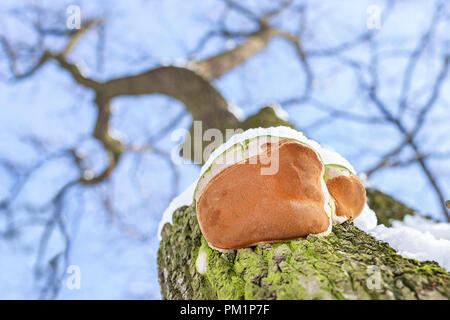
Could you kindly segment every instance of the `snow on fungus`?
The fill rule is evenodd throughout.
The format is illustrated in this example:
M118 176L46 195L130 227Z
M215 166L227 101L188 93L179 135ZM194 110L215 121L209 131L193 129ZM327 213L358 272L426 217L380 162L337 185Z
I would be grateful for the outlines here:
M319 154L308 144L292 139L265 136L247 140L242 144L234 145L216 158L200 179L195 194L197 217L203 234L210 245L217 249L232 250L251 246L261 243L268 243L303 237L313 234L327 234L331 232L332 201L327 190L324 178L325 168ZM274 161L278 169L274 174L261 174L263 166L267 164L274 165ZM271 157L275 151L277 156Z

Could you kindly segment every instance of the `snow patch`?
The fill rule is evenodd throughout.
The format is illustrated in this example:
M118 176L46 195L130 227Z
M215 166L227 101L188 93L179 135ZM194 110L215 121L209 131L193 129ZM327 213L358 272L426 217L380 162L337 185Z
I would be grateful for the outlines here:
M438 262L441 267L450 270L450 223L441 223L429 220L417 214L405 216L404 221L392 221L392 227L387 227L383 225L377 225L376 215L366 204L365 208L359 217L354 220L354 224L359 228L367 232L379 240L386 242L402 256L415 259L422 261L430 260Z
M368 231L372 235L379 240L387 242L401 255L407 257L423 261L430 260L438 262L441 267L450 270L450 240L448 240L450 233L450 223L445 223L427 222L425 227L422 225L424 218L417 216L410 216L407 222L395 221L392 227L389 228L383 225L379 225Z
M206 252L203 250L201 250L198 255L196 261L196 267L197 271L201 274L205 274L207 270L208 261L207 260L207 252Z
M202 167L199 176L202 177L205 172L209 169L213 162L227 150L237 144L242 144L246 141L261 136L274 136L283 138L294 139L306 144L313 148L320 156L325 165L330 164L343 166L350 170L352 173L356 174L355 170L351 164L344 158L336 152L328 148L322 147L320 144L313 140L309 139L301 132L285 126L278 126L280 127L259 128L250 129L238 134L233 135L230 139L213 151L208 159ZM197 180L180 195L173 199L164 213L158 229L158 237L161 241L161 233L163 226L167 223L172 224L172 215L175 210L182 206L192 204L195 190L198 180Z
M419 215L406 216L403 221L393 221L390 228L377 224L377 219L373 210L366 204L360 216L354 220L354 224L359 228L369 233L379 240L388 242L401 255L419 260L432 260L437 262L443 267L450 271L450 224L431 221ZM294 139L309 145L320 155L325 165L332 164L343 166L347 168L355 175L356 171L348 161L336 152L306 137L300 132L287 127L273 127L271 128L264 128L250 129L240 134L235 135L212 153L201 170L200 177L208 169L216 158L236 144L241 144L245 141L260 136L274 136ZM165 223L172 223L172 213L181 206L192 204L197 180L179 196L174 199L164 213L158 231L159 237L161 241L161 230ZM200 255L196 263L198 272L205 270L207 264Z
M173 199L167 208L164 212L158 228L158 238L161 242L161 233L163 226L167 223L173 224L172 217L175 210L183 206L192 204L193 200L194 192L198 181L193 182L185 191L178 196Z
M450 223L441 223L433 221L419 215L406 215L403 221L393 221L392 223L393 227L402 226L402 225L408 227L413 228L425 233L429 233L433 235L437 239L446 239L450 241Z
M284 109L283 109L281 105L274 103L268 106L274 110L276 116L282 120L287 121L288 121L289 117L289 116L288 112Z
M353 222L356 226L364 231L368 231L376 227L377 223L377 218L375 212L368 207L367 202L362 212Z
M216 158L236 144L243 144L243 142L260 136L274 136L282 138L294 139L306 144L313 148L320 156L325 165L330 164L340 165L349 169L352 173L356 174L355 170L351 164L344 158L336 152L328 148L322 146L314 140L309 139L301 132L285 126L277 126L279 127L259 128L250 129L238 134L233 135L230 139L213 151L208 159L201 169L200 176L208 169Z

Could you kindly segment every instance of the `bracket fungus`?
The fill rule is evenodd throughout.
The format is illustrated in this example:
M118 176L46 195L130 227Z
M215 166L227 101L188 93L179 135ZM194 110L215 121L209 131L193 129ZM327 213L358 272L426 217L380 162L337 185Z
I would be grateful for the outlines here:
M342 223L348 220L353 220L360 215L366 203L366 192L364 187L360 180L347 169L337 165L325 165L325 179L328 190L334 202L334 208L333 223Z
M204 237L211 246L220 250L231 250L253 246L259 243L268 243L304 237L311 234L326 235L331 232L332 223L339 223L356 218L362 211L366 201L364 187L357 177L344 167L324 164L318 151L307 143L295 139L272 136L259 136L233 145L214 159L198 181L194 196L199 224Z

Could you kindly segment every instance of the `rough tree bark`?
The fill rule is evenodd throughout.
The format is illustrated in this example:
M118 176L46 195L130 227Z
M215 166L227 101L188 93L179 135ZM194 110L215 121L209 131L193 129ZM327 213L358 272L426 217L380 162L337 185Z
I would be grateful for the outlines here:
M167 224L163 227L158 259L159 278L163 299L450 299L450 274L433 261L421 262L400 256L386 243L379 241L350 223L334 226L332 234L326 237L311 236L306 239L292 240L274 244L266 244L227 253L221 253L208 247L200 231L196 218L195 205L181 207L173 214L173 225ZM380 221L387 224L390 218L401 219L407 214L415 214L413 210L376 190L368 189L369 202L375 210ZM196 260L200 251L204 251L207 256L208 265L206 274L201 275L196 268Z

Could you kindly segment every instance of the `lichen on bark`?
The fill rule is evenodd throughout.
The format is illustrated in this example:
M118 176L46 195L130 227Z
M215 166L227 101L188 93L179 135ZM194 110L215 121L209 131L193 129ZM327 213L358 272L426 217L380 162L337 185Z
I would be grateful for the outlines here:
M400 256L386 243L379 241L350 223L333 226L333 231L328 237L310 236L305 239L292 240L273 244L262 244L254 247L223 253L210 248L204 239L198 225L194 205L180 208L174 212L172 225L166 224L163 229L158 256L159 279L163 298L168 299L446 299L450 298L450 274L433 261L421 262ZM206 251L208 264L206 273L202 275L196 270L196 258L200 250Z

